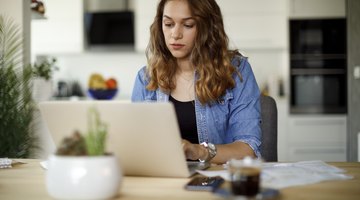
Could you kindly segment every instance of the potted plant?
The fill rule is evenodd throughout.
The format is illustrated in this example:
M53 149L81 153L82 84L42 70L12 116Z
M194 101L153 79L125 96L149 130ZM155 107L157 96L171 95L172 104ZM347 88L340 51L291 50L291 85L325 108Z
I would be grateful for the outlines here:
M56 58L45 58L35 63L30 67L32 67L34 79L33 80L33 96L34 100L39 101L43 101L48 100L52 97L53 93L53 89L52 78L54 71L58 70L58 67L55 65L57 61Z
M88 115L88 133L83 135L76 131L71 138L65 138L55 154L49 157L48 169L46 173L46 183L48 192L52 197L62 199L105 199L113 197L118 193L120 186L122 174L118 161L115 155L106 153L105 148L105 143L107 132L107 127L105 123L100 120L100 116L98 112L95 108L90 108Z
M32 99L31 83L32 71L30 67L23 62L23 46L24 42L18 27L11 18L0 15L0 157L19 158L27 158L32 157L37 149L38 140L35 134L34 122L33 120L34 116L35 104Z

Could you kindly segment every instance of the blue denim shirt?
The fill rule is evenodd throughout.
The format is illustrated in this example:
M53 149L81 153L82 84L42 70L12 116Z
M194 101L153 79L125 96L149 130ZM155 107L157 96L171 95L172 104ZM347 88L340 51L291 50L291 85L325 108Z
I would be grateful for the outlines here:
M202 105L198 99L195 99L195 110L197 127L199 142L209 142L215 144L227 144L237 141L241 141L248 144L254 151L257 156L261 157L259 148L261 143L261 131L260 124L261 120L260 101L260 92L257 83L250 65L245 57L241 57L237 56L232 60L232 64L237 67L238 71L242 74L243 82L236 72L233 76L236 82L235 87L227 90L225 94L217 102L209 104ZM143 101L150 101L167 102L169 99L169 94L164 93L159 89L152 91L147 90L146 87L149 81L149 77L146 74L146 67L143 67L138 73L135 82L132 95L132 102Z

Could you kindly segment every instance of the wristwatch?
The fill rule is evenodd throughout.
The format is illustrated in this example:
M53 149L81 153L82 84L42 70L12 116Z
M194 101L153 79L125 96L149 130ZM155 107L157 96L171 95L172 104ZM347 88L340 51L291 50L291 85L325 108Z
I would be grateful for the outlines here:
M217 152L216 146L214 144L205 142L202 142L200 145L204 146L208 151L208 155L206 159L202 160L203 159L199 159L200 162L208 162L213 158L216 156Z

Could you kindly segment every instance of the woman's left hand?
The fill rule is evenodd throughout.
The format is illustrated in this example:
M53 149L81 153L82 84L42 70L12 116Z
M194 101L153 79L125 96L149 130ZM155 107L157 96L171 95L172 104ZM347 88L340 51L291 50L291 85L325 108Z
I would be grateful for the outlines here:
M256 157L255 153L249 145L245 143L240 141L239 141L234 142L229 144L217 145L216 144L217 150L217 154L211 161L212 163L223 164L225 163L232 158L241 159L245 157L246 156ZM199 160L197 159L205 160L207 157L209 153L207 149L203 146L199 144L194 144L189 142L189 141L182 139L182 143L183 149L185 153L186 158L190 160Z

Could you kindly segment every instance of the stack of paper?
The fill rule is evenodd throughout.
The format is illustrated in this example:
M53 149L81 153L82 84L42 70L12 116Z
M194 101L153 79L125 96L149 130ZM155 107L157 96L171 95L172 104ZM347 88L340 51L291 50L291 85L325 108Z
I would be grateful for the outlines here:
M344 180L353 178L354 177L344 174L345 171L339 168L329 165L322 161L301 161L303 162L289 163L264 163L263 165L261 177L261 183L262 187L278 189L294 186L310 184L319 182L327 180ZM198 172L206 176L221 176L225 179L230 181L229 175L227 169L223 170L213 171L209 171L199 170Z

